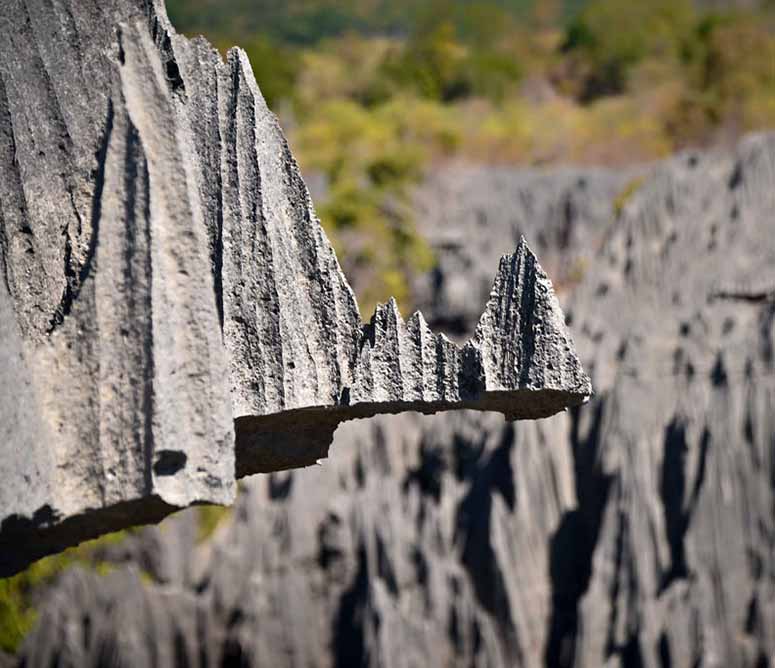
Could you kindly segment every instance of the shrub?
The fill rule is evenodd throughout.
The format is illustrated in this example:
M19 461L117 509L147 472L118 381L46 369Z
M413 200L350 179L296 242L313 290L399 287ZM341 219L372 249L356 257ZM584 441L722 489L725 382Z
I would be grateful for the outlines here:
M623 2L619 0L592 0L569 25L563 47L564 52L580 59L586 67L580 67L586 77L583 97L588 100L604 95L625 92L632 68L647 57L656 57L663 60L682 59L689 48L687 42L691 37L695 19L694 11L690 0L642 0L638 2Z

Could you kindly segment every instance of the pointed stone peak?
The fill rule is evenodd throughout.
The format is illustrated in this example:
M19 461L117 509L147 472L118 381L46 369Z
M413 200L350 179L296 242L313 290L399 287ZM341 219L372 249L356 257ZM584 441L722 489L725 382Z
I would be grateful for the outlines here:
M551 283L523 236L514 253L502 257L489 299L472 339L461 348L442 335L434 334L418 311L405 323L394 300L378 305L369 325L365 326L361 354L353 371L354 385L348 396L358 410L367 411L394 412L405 410L447 410L458 407L501 411L511 419L548 416L568 406L584 402L591 394L591 385L577 356ZM419 400L433 406L418 405Z
M581 365L565 323L565 319L551 282L523 236L514 253L505 255L501 259L488 302L475 330L471 343L481 354L486 390L491 391L526 389L555 389L591 395L591 384Z

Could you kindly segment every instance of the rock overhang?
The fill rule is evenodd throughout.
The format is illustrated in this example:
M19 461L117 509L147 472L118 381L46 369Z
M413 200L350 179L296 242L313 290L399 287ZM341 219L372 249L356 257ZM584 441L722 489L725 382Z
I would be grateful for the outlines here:
M66 2L80 40L59 41L65 28L58 6L32 8L13 2L0 29L0 182L1 316L0 405L3 427L0 449L0 575L12 574L36 558L111 530L155 520L192 503L230 503L240 476L313 464L325 456L339 422L385 413L466 409L499 411L510 419L543 418L587 400L592 389L576 355L551 283L524 239L501 261L488 302L472 339L461 347L431 330L419 313L404 321L393 301L380 306L364 326L355 298L313 209L308 192L276 119L266 106L244 52L232 48L225 61L203 39L189 40L175 33L159 0L140 8L128 0L118 0L107 11L114 30L95 25L96 2ZM32 104L40 117L23 132ZM58 62L91 70L90 80ZM40 37L38 51L22 47Z

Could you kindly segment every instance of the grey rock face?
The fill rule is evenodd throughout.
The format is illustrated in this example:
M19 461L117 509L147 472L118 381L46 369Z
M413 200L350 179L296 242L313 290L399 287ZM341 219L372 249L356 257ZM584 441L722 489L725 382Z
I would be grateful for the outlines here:
M114 559L136 565L103 578L71 572L54 590L21 655L32 665L46 665L62 651L77 665L87 665L99 647L107 647L123 666L153 646L161 665L215 665L226 659L271 666L765 666L773 664L775 525L773 386L775 244L770 222L775 203L775 135L749 137L731 154L684 154L643 171L644 179L615 215L616 181L625 189L630 178L597 172L587 175L589 207L574 217L575 255L594 258L596 268L571 287L569 319L581 334L579 349L597 392L587 405L547 420L511 424L485 413L386 417L341 426L327 467L260 476L247 481L234 512L209 541L196 547L190 511L125 543ZM568 194L568 172L496 172L502 199L492 198L488 242L508 249L515 234L551 233L560 216L520 223L508 235L499 231L524 218L524 209L512 197L530 184L534 199L549 203ZM472 284L480 277L480 244L449 246L431 231L431 242L440 239L440 291L468 264ZM135 610L138 595L171 612L159 623ZM439 311L428 310L428 321L461 321L450 301L438 300ZM137 564L151 574L154 584L127 595ZM457 183L462 201L475 200L455 173L437 176L438 182ZM486 182L486 168L468 181L473 192ZM465 317L468 333L477 320Z
M337 425L345 420L410 411L429 413L459 409L499 411L510 420L543 418L558 412L560 406L574 406L590 397L591 386L578 361L551 284L523 238L514 254L503 256L488 302L472 338L460 348L443 334L434 335L418 311L405 323L394 301L378 306L369 324L364 327L357 340L357 356L350 370L352 383L341 387L338 400L333 404L282 411L269 415L237 416L237 476L293 468L311 464L325 456Z
M224 60L202 39L189 40L174 33L160 0L68 0L56 3L10 0L0 12L0 396L0 575L7 575L40 556L113 529L158 520L175 509L198 502L229 503L235 498L235 477L310 465L326 455L337 425L344 420L410 410L432 412L462 408L500 411L512 419L545 417L586 400L592 391L575 355L551 284L524 241L501 264L490 302L472 341L461 348L431 331L418 313L405 324L393 303L380 307L369 325L362 325L357 303L312 208L309 195L274 115L266 107L244 52L234 48Z
M439 266L416 282L415 291L422 309L432 326L438 326L459 337L469 334L491 289L491 272L488 268L496 263L502 254L525 235L558 287L573 287L593 265L596 252L602 245L615 217L614 201L643 178L645 168L629 168L615 171L587 168L522 169L468 166L452 167L430 175L415 197L418 225L435 250Z
M132 665L152 651L161 665L279 665L354 666L385 662L389 665L469 665L475 656L478 666L495 661L509 666L520 649L524 629L539 631L550 608L550 586L544 548L562 515L574 502L572 473L560 449L548 446L566 437L562 424L552 420L530 421L519 441L514 426L493 413L466 412L424 417L413 414L347 423L339 428L334 453L325 466L246 479L232 515L206 544L196 545L196 516L187 511L114 549L113 560L131 564L103 577L77 570L66 573L42 607L39 627L27 640L22 655L31 666L48 665L56 656L62 665L94 665L103 651L118 665ZM141 586L139 568L158 584Z
M775 655L773 639L772 576L775 487L773 483L775 424L771 421L773 393L773 304L764 287L774 283L775 247L769 231L775 196L775 136L748 137L733 154L682 155L654 172L627 204L598 259L607 269L584 285L575 296L572 318L582 333L583 359L595 362L593 377L601 391L598 433L590 429L585 437L596 443L596 476L605 483L595 492L590 486L582 510L595 516L598 540L590 559L591 577L577 604L577 627L557 625L554 630L573 643L575 663L586 666L605 655L622 664L639 659L645 665L767 666ZM614 336L609 335L612 321L618 323Z

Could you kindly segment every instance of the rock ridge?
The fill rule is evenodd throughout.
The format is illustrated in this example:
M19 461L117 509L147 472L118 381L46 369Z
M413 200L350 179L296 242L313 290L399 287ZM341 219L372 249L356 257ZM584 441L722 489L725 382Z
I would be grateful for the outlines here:
M0 415L0 576L13 573L34 559L110 530L159 519L173 510L196 503L231 503L239 476L311 465L326 456L337 425L344 420L405 411L433 412L463 408L501 411L509 420L545 417L586 401L592 389L574 351L550 281L523 239L501 263L490 300L473 339L461 348L431 331L419 313L404 322L394 302L378 307L369 325L363 325L355 298L314 211L308 191L275 116L267 108L244 52L234 47L223 59L203 38L188 39L173 30L161 0L66 0L56 3L9 0L0 17Z

